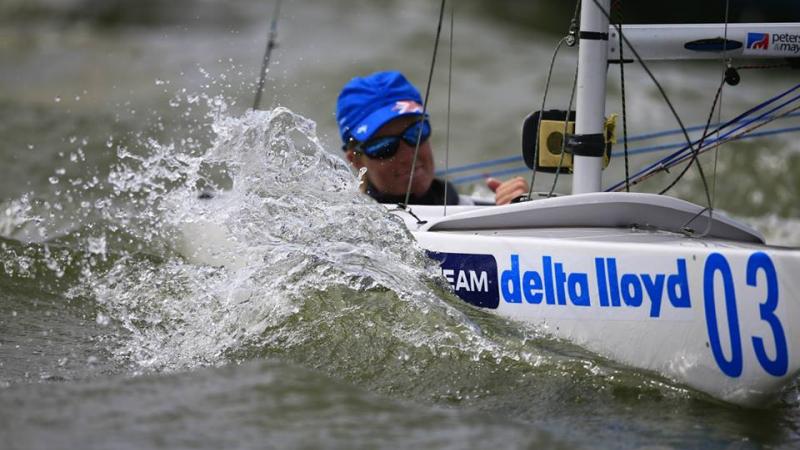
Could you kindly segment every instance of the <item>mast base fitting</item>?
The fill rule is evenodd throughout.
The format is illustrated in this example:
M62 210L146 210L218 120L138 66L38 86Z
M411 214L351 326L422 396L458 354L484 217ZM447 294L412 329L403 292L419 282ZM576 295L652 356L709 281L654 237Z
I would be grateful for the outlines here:
M588 134L578 135L576 134L568 136L566 146L566 151L577 156L598 157L602 157L604 154L606 146L606 139L604 134L599 133L595 134Z
M522 151L525 162L528 168L543 172L553 173L557 171L564 173L571 173L573 165L573 155L603 157L603 168L608 167L612 146L616 141L615 129L617 114L612 114L606 121L604 134L574 135L575 119L575 112L570 110L569 115L564 110L548 110L543 112L537 111L528 116L523 123L522 144ZM566 145L564 141L565 127L567 136ZM562 156L562 147L564 151Z

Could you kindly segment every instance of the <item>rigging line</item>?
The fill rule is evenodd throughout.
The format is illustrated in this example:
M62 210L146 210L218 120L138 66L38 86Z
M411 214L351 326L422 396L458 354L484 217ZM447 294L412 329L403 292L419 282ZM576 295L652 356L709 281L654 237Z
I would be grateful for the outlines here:
M774 103L793 92L800 89L800 83L785 91L749 109L723 124L719 125L718 129L724 129L732 125L736 125L743 121L744 118ZM681 158L691 146L687 145L676 151L638 171L634 176L635 179L653 171L661 171L666 164L677 158ZM753 119L747 121L725 134L723 138L755 121L764 120L770 122L774 119L763 119L772 113L800 99L800 94ZM607 189L609 191L616 191L622 183L618 183ZM777 117L786 117L783 114ZM716 130L709 134L713 134L717 132Z
M448 81L447 111L445 157L445 165L446 169L449 168L450 133L451 129L451 104L452 82L453 52L454 20L454 5L451 5L450 10L450 25L449 48ZM444 200L444 208L443 215L447 217L447 211L448 181L449 176L445 175Z
M542 114L545 108L555 61L560 50L563 45L567 40L566 36L560 39L556 47L552 56L544 89L541 107L537 123L537 132L540 128L542 119ZM539 136L536 136L534 140L535 144L534 146L533 165L530 184L529 186L528 199L532 199L533 188L536 174L538 167L539 143ZM569 116L569 112L567 112L567 117Z
M560 39L554 51L549 68L542 100L542 104L537 122L537 134L540 129L543 114L545 107L555 61L562 46L565 42L569 47L574 46L577 41L576 37L579 30L578 18L581 4L581 0L576 0L574 11L568 30L568 34ZM527 198L531 201L533 192L535 178L538 166L539 149L539 135L534 138L534 146L533 165ZM569 115L569 110L566 112L568 121ZM563 138L566 139L566 133Z
M635 57L638 63L640 64L659 91L683 132L685 138L694 155L696 155L696 151L681 119L665 91L631 43L623 33L621 26L615 25L620 36L627 45ZM707 181L701 165L697 162L696 167L702 180L708 204L710 205L710 195ZM610 14L600 5L598 0L592 0L595 5L607 19L611 22ZM691 162L697 161L695 156Z
M623 54L623 45L622 36L620 32L619 36L620 62L620 74L621 96L623 134L625 173L625 182L626 192L630 192L630 188L629 153L627 127L626 101L625 88L625 79L624 70L625 62ZM618 19L617 23L621 26L623 22L622 9L622 0L614 0L617 7Z
M511 167L510 168L470 175L464 175L452 178L450 182L457 186L478 181L484 179L488 176L495 177L501 177L531 171L524 163L521 156L519 160L520 165ZM760 131L753 131L745 133L740 133L723 140L726 144L735 141L740 141L785 133L795 133L800 132L800 127L791 127L774 130ZM624 184L624 180L614 186L604 189L604 192L617 192L621 191ZM715 139L705 144L711 149L717 142ZM705 152L705 147L700 153L701 155Z
M726 134L719 140L713 141L698 151L703 153L725 143L741 139L750 134L755 130L764 126L773 121L791 114L796 111L800 110L800 105L793 108L766 121L762 122L753 122L754 125L735 135ZM658 164L657 170L640 173L633 181L633 186L647 179L662 170L666 170L691 158L688 154L684 154L683 156L667 164L663 163ZM620 190L621 182L616 185L606 190L611 192Z
M630 151L630 155L643 154L672 149L684 148L686 144L679 144L671 143L669 144L662 144L653 146L637 148ZM788 127L786 128L779 128L766 132L760 132L757 136L762 136L780 134L799 131L800 127ZM612 157L621 156L621 153L617 152L612 152ZM624 185L624 180L619 182L620 186ZM716 138L710 142L717 142ZM521 157L517 159L521 161Z
M436 175L441 177L452 174L513 163L523 163L525 159L520 155L516 156L504 157L452 167L446 170L442 169L436 171ZM629 150L629 155L648 153L670 149L681 149L685 148L685 144L677 143L669 143L635 148ZM678 130L670 130L642 135L629 136L628 141L632 142L666 136L680 132L679 128ZM692 131L704 130L705 125L699 125L688 127L687 130ZM797 130L793 127L788 128L773 130L779 132L792 132ZM778 118L782 119L796 117L800 117L800 115L796 112ZM749 119L742 121L746 126L756 121L756 119ZM612 152L610 156L615 157L624 156L619 152ZM723 123L713 123L713 127L719 127ZM760 120L770 120L773 116L769 116ZM718 134L716 128L712 134Z
M779 94L749 109L730 120L720 126L721 129L741 121L746 117L764 108L797 90L800 89L800 82L794 86ZM797 100L797 96L789 101ZM780 106L784 106L788 103L785 103ZM712 134L717 132L715 130Z
M777 63L775 64L753 65L745 65L735 66L734 68L738 70L764 69L769 69L788 68L792 65L788 63Z
M684 148L686 144L680 144L670 143L668 144L662 144L651 146L632 149L629 153L632 155L649 153L666 150ZM779 134L799 131L800 127L789 127L785 128L779 128L766 132L761 132L759 136ZM617 152L612 152L612 157L621 156L621 153ZM522 157L518 157L517 161L522 161ZM620 185L624 185L624 180L620 181ZM716 142L716 139L710 142ZM458 171L450 171L454 173ZM794 116L797 114L791 114Z
M564 161L566 150L567 135L569 127L569 112L572 108L573 103L577 87L580 59L576 58L574 76L570 98L564 120L564 126L562 135L562 139L559 162L554 176L553 183L547 197L548 198L552 197L556 187ZM576 7L570 27L570 35L573 36L578 26L577 19L580 7L580 0L579 3Z
M711 224L713 220L714 203L716 199L716 187L719 151L719 146L714 151L714 158L713 173L711 195L711 202L709 210L709 221L706 229L699 237L704 237L710 232ZM725 57L728 42L729 4L729 0L725 0L724 34L723 39L723 51L720 55L720 59L723 67L729 67L731 59ZM719 101L717 108L717 123L721 122L724 96L724 86L727 77L724 71L722 77L722 84L720 88ZM717 135L719 141L720 133L718 130Z
M437 28L432 59L426 89L425 96L423 100L423 107L422 116L425 117L429 100L430 89L434 71L440 38L445 6L445 0L442 0L441 3ZM410 197L412 184L420 146L423 127L420 125L419 129L414 152L409 180L404 203L402 207L407 208Z
M721 140L712 142L705 147L700 150L701 154L721 146L735 140L741 139L745 136L751 133L755 130L763 126L765 124L758 124L745 130L738 134L728 138L725 138ZM675 164L679 164L689 158L687 156L676 162ZM799 105L790 111L792 111L800 109Z
M752 123L764 120L768 123L778 118L786 117L786 114L781 114L776 116L770 117L771 114L799 100L800 100L800 95L797 95L748 121L743 121L730 131L725 132L721 137L724 138L747 126ZM664 158L660 162L665 163L669 163L673 160L678 159L685 160L684 155L686 153L687 147L683 147L683 148ZM716 134L717 130L706 133L696 142L704 140L711 135ZM737 125L737 123L731 124L731 120L718 128L719 130L724 129L731 125ZM785 95L782 95L776 98L782 98ZM767 103L774 103L774 101L770 101ZM644 170L648 170L651 166Z
M708 133L713 114L717 106L717 103L720 98L723 87L725 83L724 76L715 94L715 96L712 105L702 136L697 142L698 149L702 147L705 139L715 133ZM659 192L659 195L663 195L678 183L686 173L691 166L687 164L675 179L666 187Z
M731 142L736 140L740 140L753 138L762 137L791 132L800 132L800 127L791 127L782 129L765 131L756 133L752 132L755 128L750 129L746 132L739 133L729 137L724 137L719 140L713 140L706 144L709 148L715 145L719 142ZM668 164L661 162L654 165L651 171L642 172L636 175L632 181L632 185L634 186L656 174L662 171L669 172L670 168L685 161L689 156L685 155ZM607 192L617 192L621 190L625 183L621 181L604 190ZM462 182L463 177L456 180ZM702 148L700 154L704 152Z
M703 237L707 235L710 230L712 222L712 218L711 209L707 207L704 207L681 226L680 229L682 233L689 237ZM694 229L689 226L690 224L703 215L707 211L709 211L709 219L706 224L706 228L700 235L694 234Z
M772 121L773 119L768 117L769 115L791 104L800 100L800 94L795 96L773 108L764 113L762 113L755 118L749 121L744 121L733 129L734 130L727 131L723 137L731 134L736 131L745 127L753 122L764 120ZM785 117L782 113L779 117ZM713 134L717 131L709 133Z
M525 165L521 156L517 158L520 165L494 171L480 173L455 177L450 180L453 185L461 185L481 180L488 176L495 177L499 177L529 172L530 169ZM726 144L734 141L745 140L787 133L795 133L800 132L800 126L761 131L756 131L737 134L725 140ZM620 191L624 185L624 180L619 182L616 186L608 188L603 191L607 192ZM717 140L711 140L705 144L710 148L717 143ZM635 149L630 153L635 155ZM793 113L789 115L795 115L798 113Z
M474 174L455 177L450 180L452 184L459 185L483 179L488 176L495 177L517 174L525 172L526 173L530 170L524 163L523 159L520 155L514 162L518 162L520 164L508 168ZM750 132L743 134L737 134L725 140L726 143L734 141L750 139L788 133L795 133L800 132L800 126L754 132ZM604 190L607 191L620 191L624 185L624 180L619 182L617 186ZM718 140L714 139L706 143L709 147L715 144ZM647 152L661 150L665 149L647 148ZM674 147L674 144L667 144L666 147L670 148ZM636 154L636 148L630 154Z
M561 147L561 154L552 185L547 197L552 197L554 191L561 171L566 149L567 133L569 121L569 111L571 110L577 88L579 63L576 60L576 65L574 75L571 94L567 110L567 114L564 121L564 129Z
M576 36L579 29L578 25L579 16L581 5L581 0L576 0L576 4L573 12L573 16L571 20L570 29L572 36ZM569 45L573 46L575 42ZM574 30L574 34L572 33Z
M646 140L658 138L675 134L682 132L680 129L675 129L671 130L668 130L632 136L628 138L629 142ZM687 127L687 131L696 131L704 129L706 125L698 125ZM719 127L723 125L722 121L712 124L713 127ZM753 121L753 118L748 120L741 121L749 123Z
M254 100L253 109L257 110L260 104L262 93L264 87L266 74L270 63L272 51L276 45L277 31L277 24L282 0L277 0L275 5L271 22L267 45L265 51L262 63L256 95Z
M446 171L437 171L436 174L438 176L453 175L451 174L484 168L491 167L498 165L511 163L524 162L524 158L520 155L515 156L505 157L476 163L472 163L460 166L450 168Z
M658 132L649 133L638 135L628 137L629 142L639 141L653 139L671 135L680 133L682 131L679 129L674 129L670 130L666 130ZM704 124L700 125L696 125L688 127L687 126L687 130L691 132L701 130L705 128ZM723 125L722 121L712 124L713 127L719 127ZM742 120L742 122L751 123L753 119L747 120Z
M701 154L714 148L733 141L741 139L745 136L750 135L753 131L766 125L772 121L772 120L760 123L757 123L751 127L745 129L740 133L733 135L725 135L722 139L711 141L713 142L707 144L704 148L700 149ZM800 110L800 105L793 107L780 115L776 116L776 119L792 113L792 112ZM686 156L676 161L672 165L679 164L689 158Z

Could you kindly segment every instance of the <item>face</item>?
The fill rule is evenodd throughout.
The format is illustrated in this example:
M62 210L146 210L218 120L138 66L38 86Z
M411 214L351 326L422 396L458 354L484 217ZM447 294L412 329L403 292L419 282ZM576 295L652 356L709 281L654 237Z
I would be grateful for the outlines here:
M347 158L356 169L363 167L367 168L366 176L371 184L379 191L386 194L397 195L404 195L408 187L415 147L401 140L398 151L391 159L372 159L363 154L356 153L351 149L347 151ZM420 145L419 151L415 167L411 191L414 195L421 196L429 189L434 178L434 165L430 139ZM412 123L419 120L419 116L404 116L393 120L382 127L372 137L399 135Z

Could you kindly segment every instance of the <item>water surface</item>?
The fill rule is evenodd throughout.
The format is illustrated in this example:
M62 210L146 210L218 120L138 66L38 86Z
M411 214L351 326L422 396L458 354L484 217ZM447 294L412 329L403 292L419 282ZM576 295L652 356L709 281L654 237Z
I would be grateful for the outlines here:
M0 435L8 448L320 448L584 448L728 448L797 447L800 416L797 385L786 390L775 404L757 411L725 404L659 376L626 368L528 327L471 308L453 296L400 222L357 192L358 180L341 158L332 107L341 85L353 76L381 69L401 69L422 88L428 73L438 6L427 2L310 2L286 1L261 112L248 112L273 5L250 1L151 3L145 15L120 5L80 9L94 2L10 2L0 28L0 269ZM506 22L501 12L468 4L456 10L449 153L445 151L448 81L446 40L433 82L431 101L437 166L453 165L518 154L520 121L540 104L547 66L558 37L533 26L545 19ZM716 206L763 231L773 244L799 246L800 147L792 134L739 143L702 161L716 183ZM721 75L721 62L652 65L686 124L704 123ZM641 70L626 70L630 134L675 127L673 118ZM724 92L722 118L730 117L797 82L795 72L779 70L742 72L743 83ZM550 107L566 107L576 52L566 51L556 67ZM671 193L700 203L706 199L695 171ZM186 256L200 244L220 243L213 263L202 264ZM614 160L603 178L606 185L621 178L625 165ZM636 189L650 193L666 185L671 177L657 177ZM617 81L609 81L609 110L620 111ZM549 189L553 176L539 175L536 189ZM636 168L659 156L649 153L630 162ZM569 189L568 175L556 184L562 193ZM198 199L200 192L215 192L215 200Z

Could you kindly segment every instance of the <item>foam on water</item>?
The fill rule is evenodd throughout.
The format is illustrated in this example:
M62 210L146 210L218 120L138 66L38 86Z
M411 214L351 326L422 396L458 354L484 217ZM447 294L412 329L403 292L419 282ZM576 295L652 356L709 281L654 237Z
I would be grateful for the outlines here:
M183 141L163 143L143 137L138 146L117 146L118 159L103 189L67 200L56 215L51 202L36 206L27 196L7 205L6 235L27 236L35 244L13 249L13 256L28 251L31 265L59 277L66 271L77 272L77 280L67 293L68 298L90 298L99 306L98 323L114 324L119 333L112 350L118 360L139 370L168 370L215 364L278 353L316 365L332 364L328 356L314 353L327 344L355 346L345 357L353 360L380 336L380 351L407 360L413 348L426 347L434 354L453 352L468 360L483 352L522 358L484 336L464 313L449 303L453 298L443 289L435 265L424 255L399 219L358 191L359 181L343 160L325 151L315 135L315 123L284 108L232 116L221 99L199 96L209 109L208 128L196 131L211 135L210 146ZM38 272L26 271L6 257L9 273L36 277ZM72 249L63 255L49 251L53 247ZM357 363L344 370L360 371ZM194 95L189 103L200 103Z
M103 341L121 370L138 372L183 370L277 356L380 391L442 402L488 402L498 408L519 403L521 391L533 402L569 403L579 396L616 396L620 387L660 397L686 397L686 391L659 378L618 367L570 345L545 338L539 331L506 321L463 304L446 289L435 263L427 258L398 217L359 192L359 179L343 160L326 151L316 137L314 123L284 108L233 115L220 98L194 97L187 103L208 107L207 124L195 129L193 139L163 142L144 136L129 146L115 145L118 161L100 187L70 190L70 200L34 201L28 196L8 205L7 229L13 234L32 226L30 244L3 245L5 271L16 276L61 279L68 299L94 303L97 323L109 333Z

